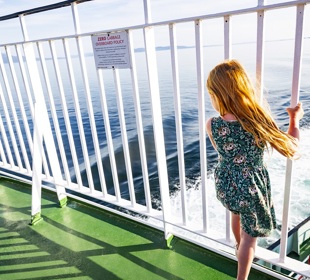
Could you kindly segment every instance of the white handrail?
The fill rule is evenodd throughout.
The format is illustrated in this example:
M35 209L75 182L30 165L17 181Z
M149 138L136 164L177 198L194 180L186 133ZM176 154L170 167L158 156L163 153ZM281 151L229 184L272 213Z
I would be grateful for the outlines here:
M75 35L35 40L29 39L23 16L19 16L24 37L23 42L0 45L7 50L5 54L13 70L11 47L15 47L29 104L17 103L20 107L29 106L31 113L31 121L37 122L38 113L33 117L32 89L37 103L44 104L38 110L53 118L53 127L43 127L42 137L48 137L49 148L55 145L59 148L59 160L56 151L44 160L45 154L37 144L35 156L43 157L44 175L40 175L42 162L37 161L36 171L30 168L27 172L36 179L39 186L41 181L55 184L59 197L65 196L65 187L75 192L89 197L80 199L103 208L107 207L94 202L92 198L97 199L102 202L112 204L156 220L156 226L146 219L140 222L162 229L167 239L171 234L180 235L179 230L204 238L204 242L198 242L193 238L188 238L193 242L221 253L217 246L225 245L224 255L234 257L228 252L231 245L230 219L229 212L226 213L226 235L224 239L215 234L209 221L210 212L207 199L211 196L207 190L207 171L205 121L205 83L203 43L204 38L203 25L210 19L219 18L224 20L224 59L231 58L232 44L231 17L252 13L257 15L256 71L257 85L263 98L265 33L265 25L264 16L266 11L291 7L297 7L295 48L291 106L297 103L299 98L300 76L303 39L303 17L304 7L310 0L304 0L265 5L263 0L259 0L257 7L173 20L153 23L151 18L150 1L144 0L145 24L81 34L76 3L71 4ZM117 31L128 32L128 51L131 61L131 69L125 70L131 77L136 123L145 199L143 203L136 201L136 197L128 136L124 111L126 110L121 89L122 76L118 69L110 70L96 69L99 94L103 124L107 139L99 139L93 103L95 102L89 77L87 62L82 41L83 37L89 39L95 33L112 33ZM189 223L190 210L187 201L185 158L182 125L181 91L180 87L177 39L177 25L189 21L195 34L198 105L197 103L198 117L202 206L201 212L202 222L195 228ZM181 199L182 223L172 220L169 192L169 182L163 130L163 121L157 63L154 29L160 26L167 26L170 45L172 82L173 86L175 117L175 130L178 162ZM159 174L159 186L162 206L160 210L153 209L147 153L148 144L144 138L144 131L139 92L138 69L133 43L134 30L140 30L144 38L145 51L150 97L149 104L152 114L157 170ZM5 122L0 115L0 136L1 168L21 174L20 168L27 157L14 139L13 123L9 128L12 119L16 122L16 117L9 112L14 108L13 101L7 102L2 96L2 83L0 89L3 106ZM108 106L106 95L104 71L113 71L119 121L126 168L129 201L122 198L123 191L120 186ZM287 230L288 226L292 171L292 162L287 163L287 174L285 186L281 250L280 255L260 248L256 256L273 264L304 275L309 275L309 269L303 264L286 257ZM74 58L80 65L82 88L90 126L90 132L86 131L81 112L81 97L79 93L78 82L75 76ZM106 183L105 172L102 162L102 155L109 159L115 194L109 194ZM73 108L68 108L66 92L64 85L66 81L60 70L61 59L65 59L65 69L72 94ZM54 71L60 97L58 101L63 108L55 108L56 95L52 88L49 73ZM79 136L74 137L71 120L68 111L74 109ZM93 175L93 167L89 157L94 155L100 183L95 185ZM62 133L67 133L70 147L64 147ZM69 168L65 153L71 153L73 168ZM15 90L19 96L18 80L12 70ZM41 79L45 80L48 101L45 101ZM60 129L58 109L64 121L64 131ZM57 55L58 42L64 52L64 58ZM80 168L85 164L86 178L82 180ZM23 47L29 72L24 66L24 59L20 48ZM76 140L81 142L82 155L78 154ZM75 42L74 47L79 52L76 58L73 53L71 41ZM108 152L104 154L101 140L106 144ZM46 45L50 50L46 58L43 51ZM40 194L33 205L39 206ZM75 176L77 183L73 183L71 176ZM112 209L118 213L127 217L123 212ZM60 171L60 165L64 173L65 181ZM50 166L52 157L56 165ZM86 133L92 143L87 143ZM28 116L22 113L24 122ZM210 240L216 244L209 247ZM27 84L29 75L31 88ZM79 195L70 194L78 199ZM6 81L3 86L9 87ZM36 62L37 55L40 61ZM43 69L38 69L37 64ZM55 137L50 133L55 132ZM34 160L34 155L29 161ZM47 109L45 103L49 105Z
M304 5L298 5L296 11L296 21L295 42L294 61L293 74L292 89L291 102L290 106L292 107L296 106L299 100L300 83L301 63L302 52L303 42L303 23L304 9ZM283 205L282 226L281 234L280 257L280 261L284 261L286 257L287 252L288 227L290 207L290 201L292 180L293 166L293 160L287 159L286 173L285 182L285 188Z

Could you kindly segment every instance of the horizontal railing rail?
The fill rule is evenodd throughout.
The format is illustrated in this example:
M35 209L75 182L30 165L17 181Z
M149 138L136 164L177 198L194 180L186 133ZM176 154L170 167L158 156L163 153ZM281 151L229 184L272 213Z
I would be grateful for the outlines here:
M66 197L69 196L163 230L167 240L176 235L233 259L229 212L226 213L224 234L215 229L210 221L209 202L216 198L208 189L207 146L205 128L206 117L204 39L203 24L213 19L223 19L224 34L223 59L232 58L232 35L230 18L246 14L257 15L256 74L259 90L263 96L264 74L265 25L264 16L266 11L291 7L296 8L296 22L294 63L291 105L297 104L299 98L304 21L304 10L310 0L300 0L267 5L261 0L256 7L159 22L152 22L148 1L144 1L145 23L140 25L95 31L81 34L77 8L77 4L85 1L67 1L71 6L75 34L57 37L32 40L28 35L25 18L29 14L59 7L49 6L0 17L0 22L18 16L25 40L19 42L0 44L0 67L1 71L0 90L0 172L5 175L32 183L33 190L32 211L32 223L39 221L41 212L41 186L56 191L61 204L65 205ZM194 50L196 103L195 107L199 156L201 205L199 221L194 225L190 222L191 210L188 204L188 190L186 174L186 155L181 88L179 54L177 26L184 23L191 23L195 42ZM286 256L286 248L289 214L292 162L288 161L287 166L280 254L259 247L255 256L269 263L304 276L310 276L309 266ZM125 45L131 65L125 69L109 66L105 69L95 67L95 49L91 43L93 36L107 36L125 36L129 42ZM169 114L175 122L171 131L165 132L166 115L165 106L169 105L165 98L159 76L163 70L158 65L154 28L167 27L170 55L167 62L172 83L168 91L173 105ZM180 214L175 216L170 194L172 184L168 172L169 157L165 141L168 134L175 134L175 155L178 167L178 187L180 195ZM135 31L143 33L143 54L134 49ZM287 277L253 263L256 268L283 279Z

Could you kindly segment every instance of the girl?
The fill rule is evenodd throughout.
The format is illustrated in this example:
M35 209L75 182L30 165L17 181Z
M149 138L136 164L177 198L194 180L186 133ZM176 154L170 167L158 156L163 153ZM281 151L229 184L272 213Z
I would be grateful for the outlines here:
M236 240L236 256L238 260L238 280L246 280L249 274L254 255L257 237L268 236L271 230L276 227L275 213L272 201L269 176L263 162L264 149L270 146L286 157L293 159L298 148L299 130L299 121L303 115L303 110L300 102L295 108L287 108L290 120L287 134L280 130L271 116L259 103L259 98L245 70L237 60L227 60L215 67L209 74L207 81L207 88L214 108L221 116L208 119L206 125L206 130L213 145L219 155L219 160L214 174L217 197L221 202L231 213L231 227Z

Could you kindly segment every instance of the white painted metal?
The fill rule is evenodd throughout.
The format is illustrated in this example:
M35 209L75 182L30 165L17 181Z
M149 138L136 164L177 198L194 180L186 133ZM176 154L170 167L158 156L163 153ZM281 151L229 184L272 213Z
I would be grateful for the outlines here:
M256 89L259 94L261 102L262 102L263 96L263 89L262 85L264 84L264 54L265 46L264 41L265 43L264 36L265 38L264 25L264 14L265 14L264 10L261 10L257 12L257 34L256 55ZM264 0L259 0L258 2L258 6L263 6L264 4Z
M82 70L82 75L83 79L86 98L86 102L87 106L89 119L91 128L92 136L92 138L95 150L96 158L98 166L98 170L103 170L102 165L100 152L98 140L97 135L97 131L95 123L92 105L91 96L90 92L88 79L86 69L86 63L85 63L83 47L80 38L77 37L76 41L77 41L78 50L81 70ZM92 176L89 159L84 159L85 161L85 166L88 178L88 184L91 191L92 193L94 189L93 177ZM86 151L82 151L85 152L86 154Z
M28 31L27 30L25 22L25 17L23 14L19 16L20 24L24 40L25 41L29 41Z
M224 19L224 58L227 59L231 59L231 54L232 50L231 46L232 44L231 37L231 25L230 16L225 16ZM231 225L230 227L231 221L231 216L230 211L226 210L226 239L229 243L231 239Z
M98 169L102 186L105 186L100 150L97 135L97 131L95 122L89 85L88 77L86 69L86 65L84 55L83 45L80 37L76 37L76 42L78 50L79 58L80 65L82 73L82 78L86 97L86 101L89 119L91 128L92 136L93 143L95 151L97 166L98 164ZM82 146L83 150L85 165L88 181L88 185L92 193L94 190L93 176L92 175L91 168L88 156L88 151L87 146ZM79 17L76 3L71 3L73 19L76 34L80 33Z
M15 48L18 59L18 63L21 73L23 80L23 81L28 99L28 104L26 105L28 105L32 104L29 107L31 114L32 120L33 118L33 113L34 115L33 108L33 104L28 81L26 78L26 71L24 65L20 46L16 45ZM18 99L21 112L22 112L23 122L26 133L27 140L29 145L29 149L32 156L33 148L32 137L30 131L28 123L28 120L25 111L25 106L19 90L18 89L19 94L18 95ZM14 83L17 88L19 88L17 79L16 77ZM29 100L31 101L30 103Z
M124 111L124 107L122 99L122 95L120 82L119 71L118 69L113 69L114 80L115 84L116 92L116 96L118 111L119 119L121 128L121 132L123 148L125 162L126 168L127 180L129 191L131 204L134 208L136 201L133 180L131 163L130 154L128 143L127 131L126 126Z
M4 93L1 87L0 98L4 112L4 114L7 124L10 136L10 140L12 144L15 157L17 161L17 165L20 170L24 169L23 168L19 150L18 147L12 123L10 114L6 100L4 96ZM7 95L9 98L10 103L12 103L11 99L13 98L9 95L11 95L11 91L10 91L8 79L5 70L3 59L1 54L0 59L0 67L4 82L6 91L7 91ZM21 140L20 137L20 130L18 133L18 139ZM16 117L14 117L14 121L16 122ZM14 114L13 111L12 114Z
M41 212L41 194L42 190L41 186L42 176L42 160L44 151L43 150L43 136L45 129L45 123L46 119L44 118L45 114L42 104L40 102L36 102L34 108L34 121L33 144L33 163L32 168L33 172L32 181L32 194L31 213L32 217Z
M32 97L28 80L23 58L21 45L15 45L15 49L17 54L18 59L18 63L21 73L23 81L23 84L25 88L28 101L27 105L30 111L32 121L34 118L34 103ZM24 127L25 130L28 143L29 151L30 149L30 154L33 155L33 143L32 138L29 127L27 117L25 113L24 105L21 97L19 95L18 97L21 111L22 111ZM49 173L49 169L45 153L43 153L43 167L44 173L48 177L50 177ZM15 81L16 85L18 85L18 81Z
M30 73L31 73L30 77L32 85L34 96L35 94L36 103L41 107L42 113L40 116L44 121L44 128L45 130L44 137L46 148L52 172L54 177L54 181L58 198L60 201L66 197L66 193L65 188L61 185L62 177L58 160L57 153L53 138L52 132L44 99L42 87L38 70L36 63L36 60L32 43L24 43L24 51L27 64ZM33 176L37 176L35 173ZM41 169L40 172L41 175Z
M2 115L0 115L0 124L1 140L2 141L4 142L4 146L7 154L10 166L13 169L15 166L14 161L11 150L8 139L6 133L4 125L2 119ZM0 155L3 156L3 161L6 162L5 152ZM0 96L4 95L3 94L1 84L0 87Z
M138 138L139 144L139 149L141 161L141 165L143 177L144 192L145 196L146 206L149 212L151 211L152 207L151 201L150 186L148 178L149 178L148 172L147 161L143 128L141 109L140 102L139 90L137 78L137 72L136 65L135 56L132 37L132 33L129 29L128 34L129 50L131 62L131 75L133 90L133 95L135 110L137 129Z
M69 74L73 100L75 112L79 133L82 148L83 156L86 159L85 162L87 173L88 176L91 173L89 159L87 144L85 137L85 135L79 100L74 73L70 51L69 43L68 40L63 39L63 42L65 53L68 71ZM75 149L72 153L74 154L75 164L78 168L78 159L77 155ZM82 187L83 183L82 182L81 174L79 173L77 178L78 180L79 187ZM102 168L100 173L99 173L101 177L101 182L103 182L103 185L105 189L105 183L104 176L102 173ZM101 160L99 164L100 166L101 162Z
M72 4L71 2L71 9L72 13L73 21L75 32L75 34L80 34L80 25L79 16L78 12L77 5L74 1Z
M29 145L31 146L32 144L31 136L24 108L23 103L21 96L21 93L17 78L16 72L13 63L13 61L11 52L10 47L6 47L6 53L12 77L16 95L19 103L23 122L27 140ZM18 117L16 112L17 112L16 108L14 104L13 96L11 90L10 88L9 90L9 85L7 85L7 91L12 113L13 115L14 123L16 128L21 149L24 163L27 170L27 174L31 172L31 169L27 153L24 139L21 130L19 123ZM4 81L7 82L7 76Z
M79 192L88 194L90 198L99 199L150 217L163 222L166 237L170 234L177 235L173 228L179 226L171 220L167 167L164 143L163 130L154 36L154 26L170 26L170 33L172 61L172 70L176 95L179 97L179 91L177 49L175 27L178 23L187 22L195 22L196 43L197 76L199 100L198 108L199 112L199 122L203 207L203 230L187 226L186 201L182 197L183 217L182 229L199 236L203 236L218 243L230 244L229 219L226 220L226 240L221 240L209 230L206 185L206 162L204 97L205 79L203 71L202 23L208 19L219 18L224 18L224 44L225 58L231 58L231 37L229 18L233 16L250 13L257 13L257 46L256 69L259 86L263 84L264 64L264 14L266 10L277 9L299 5L297 11L297 16L294 66L292 106L297 103L299 90L300 64L302 49L302 31L303 7L310 2L306 0L279 3L265 6L264 0L259 0L257 7L189 18L153 23L150 14L150 0L144 0L145 24L121 29L128 29L132 70L131 71L135 109L137 121L137 129L145 192L146 206L135 203L122 199L120 192L108 111L102 74L105 70L97 70L100 89L100 95L115 191L115 195L107 194L104 177L100 177L102 192L94 190L90 194L88 188L84 187L82 181L78 178ZM155 137L157 162L160 180L160 187L163 212L152 209L144 139L134 50L132 44L132 30L143 29L145 42L151 97L151 104ZM91 33L80 34L80 28L76 3L71 5L75 30L75 34L71 36L59 37L53 40L64 39L64 46L71 85L73 89L75 103L79 102L71 61L70 49L66 42L70 39L76 39L78 48L88 109L98 169L103 175L100 152L95 124L82 43L82 37L89 37ZM304 275L309 275L309 271L304 264L297 265L289 258L285 258L285 237L288 232L285 228L282 232L283 243L279 261L279 255L274 253L269 256L267 250L260 248L257 253L258 257L285 268L294 270ZM25 55L36 102L44 103L41 85L34 52L33 45L28 43L24 45ZM0 122L1 137L0 148L2 164L9 170L16 169L1 117ZM176 125L178 142L179 160L184 157L183 153L181 111L180 100L175 97ZM289 219L289 213L291 170L290 163L288 163L285 198L283 228ZM63 184L57 157L51 160L55 162L56 170L52 170L53 176L51 179L47 169L46 180L55 179L58 185ZM40 53L40 43L48 42L51 38L30 41L25 27L24 16L19 16L25 41L38 43L38 52ZM118 71L114 71L116 79L116 87L118 102L122 104L122 99ZM48 137L46 144L53 147L53 137L48 123L43 137ZM16 47L21 70L23 66L23 60L19 46L14 44L6 44L6 48ZM57 119L56 110L52 105L54 97L51 90L47 88L50 93L49 100L52 117ZM25 69L21 71L29 100L31 100L31 95L26 77L28 74ZM54 120L54 125L57 138L58 146L62 144L59 140L60 132ZM126 146L127 139L123 139L125 155L129 160L129 150ZM37 168L34 175L38 182L42 179L37 172L40 168ZM183 167L179 166L180 171L180 183L185 177L182 171ZM70 175L67 169L65 173L67 184L70 183ZM125 119L121 120L122 131L126 132ZM76 157L76 151L74 146L70 147L72 155ZM53 59L58 63L59 57L52 51ZM66 126L67 133L71 133L71 126L69 122ZM80 176L79 167L74 170L76 177ZM120 31L119 29L101 31L102 33ZM63 167L67 166L63 155L61 155ZM97 204L90 200L80 199L91 204ZM127 171L131 172L131 166L126 164ZM211 247L215 251L221 254L221 250ZM61 81L59 68L56 73ZM80 113L80 108L76 105L75 110ZM121 118L124 109L119 108ZM47 70L42 66L44 77ZM42 112L46 112L46 107L41 107ZM63 108L64 115L69 108ZM76 184L71 183L69 187L73 188ZM48 114L44 115L49 123ZM40 60L45 60L44 56L40 56ZM133 185L130 196L133 197ZM150 224L146 219L142 223ZM79 130L80 134L84 135L84 131ZM33 102L29 101L30 109ZM80 124L83 128L83 123L81 119ZM227 252L222 254L229 257ZM86 160L90 157L87 153ZM83 150L87 151L87 145ZM190 238L190 242L196 242ZM60 196L65 193L59 192ZM49 80L45 79L49 85ZM90 170L90 165L86 164ZM262 92L262 88L258 89ZM54 152L54 156L58 153ZM76 158L76 166L78 162Z
M69 117L67 104L64 91L63 84L59 67L59 64L57 59L57 55L55 47L55 42L50 40L49 45L53 62L54 69L57 81L60 96L62 108L63 116L65 124L67 137L68 137L69 145L70 149L76 177L80 183L81 184L78 185L80 189L82 185L82 182L80 178L80 170L74 140L71 129L70 119ZM84 157L86 156L83 153ZM44 77L47 78L47 76ZM42 56L42 51L41 54Z
M151 13L150 0L143 0L144 4L144 10L145 24L148 24L152 22L151 17Z
M31 113L32 119L34 119L34 104L33 99L31 93L29 82L27 76L27 71L25 67L23 57L22 50L22 46L20 45L15 45L16 51L18 57L20 70L22 75L23 82L26 92L28 100L28 102L27 107L28 105ZM32 147L31 148L32 150Z
M44 53L42 44L38 42L37 46L41 65L44 79L48 95L49 103L51 109L51 113L53 121L56 137L58 144L58 149L59 149L65 176L67 182L69 185L71 181L70 174L68 169L68 165L66 155L64 150L64 146L59 125L57 113L54 101L48 72L46 64L46 61ZM45 159L45 154L43 154L43 155ZM33 118L34 120L34 115ZM43 163L44 165L44 160Z
M8 165L8 168L12 168L14 167L14 162L11 151L9 143L7 137L2 119L2 117L0 114L0 124L1 140L2 141L4 142L4 146L6 150L6 154L7 154L10 166L10 167ZM2 152L1 150L1 158L2 160L4 165L8 164L7 163L6 156L4 151ZM0 85L0 95L2 94L2 90Z
M0 161L1 159L0 163L2 166L6 166L7 165L7 161L5 153L3 148L2 141L0 141ZM0 132L1 134L1 130L0 128ZM1 128L1 124L0 126Z
M179 75L179 70L177 52L177 45L175 25L170 23L169 27L170 35L171 61L173 82L174 88L174 97L175 119L176 124L177 144L178 155L179 177L181 194L182 208L182 220L184 225L187 225L188 221L187 207L186 194L185 169L184 152L183 138L182 121L181 100L180 96Z
M292 107L296 106L299 100L300 81L301 63L302 54L303 38L303 25L304 9L304 5L298 5L296 11L296 23L295 40L294 63L293 71L292 90L291 102L290 106ZM284 262L286 257L287 242L288 234L289 219L290 207L291 187L292 183L293 163L290 159L287 159L286 171L285 184L285 190L284 194L283 207L281 236L280 253L280 261Z
M75 113L77 121L79 133L79 136L82 148L83 156L85 160L85 167L87 174L88 178L92 178L91 170L90 166L88 148L85 136L85 134L81 112L79 101L79 97L78 95L74 72L72 62L69 46L69 44L68 40L63 40L63 43L64 47L67 66L69 75L73 98L74 103ZM102 168L101 168L101 172L99 173L102 177L101 178L101 182L103 182L104 189L105 187L105 181ZM101 164L101 159L99 165L102 167L100 164ZM81 185L82 187L82 183L81 181ZM79 177L81 176L80 174Z
M204 92L205 84L205 80L203 68L203 55L202 28L202 24L201 20L195 20L195 29L196 51L197 79L198 89L198 103L199 125L199 132L200 154L200 163L201 181L202 203L203 232L207 232L209 228L208 215L207 190L207 169L206 146L206 127L205 120L206 122L205 111L205 90Z
M230 59L231 57L232 48L231 47L232 43L231 36L231 25L230 16L225 16L224 19L224 58L226 59Z
M34 123L34 103L31 94L28 80L26 72L23 61L22 53L21 49L19 45L15 45L19 60L19 63L22 75L23 80L27 94L28 100L28 104L32 117ZM33 64L34 62L33 58L34 54L29 44L27 45L22 44L24 52L26 59L26 63L30 64L28 71L31 73L32 68L35 72L34 71L34 75L38 74L37 68ZM25 41L29 40L28 32L26 27L24 14L19 16L20 24L24 40ZM51 178L48 165L45 153L43 153L43 165L44 173L47 179ZM38 83L33 89L35 97L36 98L38 92L42 91L42 87ZM30 77L31 82L32 82L39 77ZM31 153L33 156L33 147L30 147ZM34 143L29 142L29 145Z
M122 27L121 30L139 30L145 27L154 26L152 27L169 25L171 23L176 23L174 24L180 23L193 22L198 18L202 20L206 20L218 18L222 18L226 16L242 15L254 13L262 10L262 7L254 7L237 10L234 10L217 13L197 16L193 17L183 18L171 20L156 22L151 22L139 25L130 26ZM265 10L276 10L284 8L293 7L299 4L306 4L310 3L310 0L297 0L295 1L281 2L264 6L263 9ZM66 36L50 37L33 40L24 40L30 43L31 42L40 42L50 40L58 40L62 39L67 38L67 39L76 38L76 35L70 35ZM119 28L108 29L96 30L96 33L109 33L121 31ZM80 37L87 37L93 35L93 30L92 32L78 33ZM17 44L24 43L24 41L18 42L3 44L8 46ZM2 46L0 43L0 47Z
M117 170L114 151L112 136L110 123L108 110L106 97L102 69L97 69L97 74L100 90L100 95L101 107L103 112L103 116L106 136L110 162L112 175L115 194L117 202L119 202L121 198L119 186L119 183ZM106 193L106 190L103 190L103 194L105 197Z
M171 219L171 215L169 191L169 187L167 167L163 128L162 117L160 99L160 95L158 79L158 75L156 55L154 30L152 26L143 28L145 49L147 68L149 83L152 114L154 137L158 172L161 202L163 216L165 237L167 240L172 233L172 229L169 223ZM150 11L150 3L148 0L144 0L145 14L145 18L149 23L152 22Z

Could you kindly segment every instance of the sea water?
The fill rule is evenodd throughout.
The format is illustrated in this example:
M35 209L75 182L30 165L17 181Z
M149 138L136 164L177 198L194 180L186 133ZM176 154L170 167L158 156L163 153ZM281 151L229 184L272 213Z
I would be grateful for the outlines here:
M186 195L189 217L189 225L202 224L202 211L198 116L198 93L195 48L178 49L180 87L186 182ZM295 226L310 215L310 124L310 82L309 78L310 68L310 39L305 39L302 60L302 68L300 86L300 99L303 103L305 114L301 122L300 159L294 162L290 215L290 227ZM294 40L280 41L266 42L263 84L265 97L269 103L272 114L281 129L287 130L288 116L285 110L290 104L293 70ZM181 219L181 207L174 106L170 51L167 47L157 52L159 88L160 93L171 203L173 215L176 222ZM137 66L138 86L140 99L152 202L154 208L161 209L158 174L152 120L150 97L144 52L135 52ZM119 70L127 134L129 145L136 199L138 203L145 204L144 190L138 141L130 70ZM122 198L129 199L128 186L117 106L114 80L112 70L102 70L116 161ZM100 105L100 92L93 57L86 57L93 106L104 171L108 193L114 194L114 189L101 106ZM215 198L213 171L217 161L217 154L206 136L207 150L207 184L209 220L214 230L225 233L225 209ZM266 161L272 182L272 192L278 223L281 224L283 205L286 159L274 151L270 154L266 154ZM87 186L87 180L72 96L71 86L67 77L65 58L60 63L70 121L80 166L83 182ZM85 95L81 78L75 77L81 84L78 88L79 101L95 187L100 191L100 183L93 145ZM244 64L251 77L255 78L255 57L256 45L252 43L233 45L232 56ZM55 77L51 76L54 97L68 162L72 176L72 182L76 181L68 140L65 129L65 124ZM204 57L203 62L205 80L208 73L215 65L223 60L223 46L207 46L203 48ZM205 89L205 97L206 119L217 114L212 107ZM276 232L264 243L272 243L280 234ZM53 72L52 60L47 60L48 68ZM80 68L78 59L73 59L76 69Z
M201 198L199 140L198 119L198 102L196 70L195 48L178 49L180 87L186 180L188 212L190 213L189 223L201 223ZM310 116L310 82L308 78L310 71L310 40L306 39L304 45L300 86L300 99L303 103L305 114L301 122L300 159L294 162L291 204L290 228L295 226L310 215L310 164L310 146L309 142L310 130L309 124ZM277 123L281 129L287 130L288 116L285 109L290 105L293 72L294 40L285 41L275 41L266 43L265 57L264 96ZM173 86L170 59L170 50L157 51L158 72L168 172L172 208L176 220L181 217L181 209L175 122L174 111ZM144 52L136 53L138 81L149 175L153 207L157 208L161 207L156 159L148 83ZM120 70L121 84L127 130L137 202L145 203L142 174L140 160L135 115L130 76L127 70ZM129 194L118 117L113 76L110 70L104 70L103 75L111 125L122 198L128 198ZM272 193L278 221L281 225L285 175L286 159L274 151L265 157L272 183ZM212 227L225 233L224 222L225 210L215 198L213 171L217 160L217 155L207 137L207 190L209 198L209 208ZM93 102L97 119L97 127L102 149L104 168L109 192L113 193L113 181L110 170L104 129L99 102ZM255 44L249 43L233 46L233 56L244 64L253 80L255 75ZM204 47L204 70L205 78L212 67L223 60L223 46ZM212 106L205 90L206 104L206 118L217 115ZM96 174L96 165L94 160L93 170ZM97 87L95 80L91 91ZM95 184L99 184L98 179L94 176ZM89 57L90 65L93 58Z

